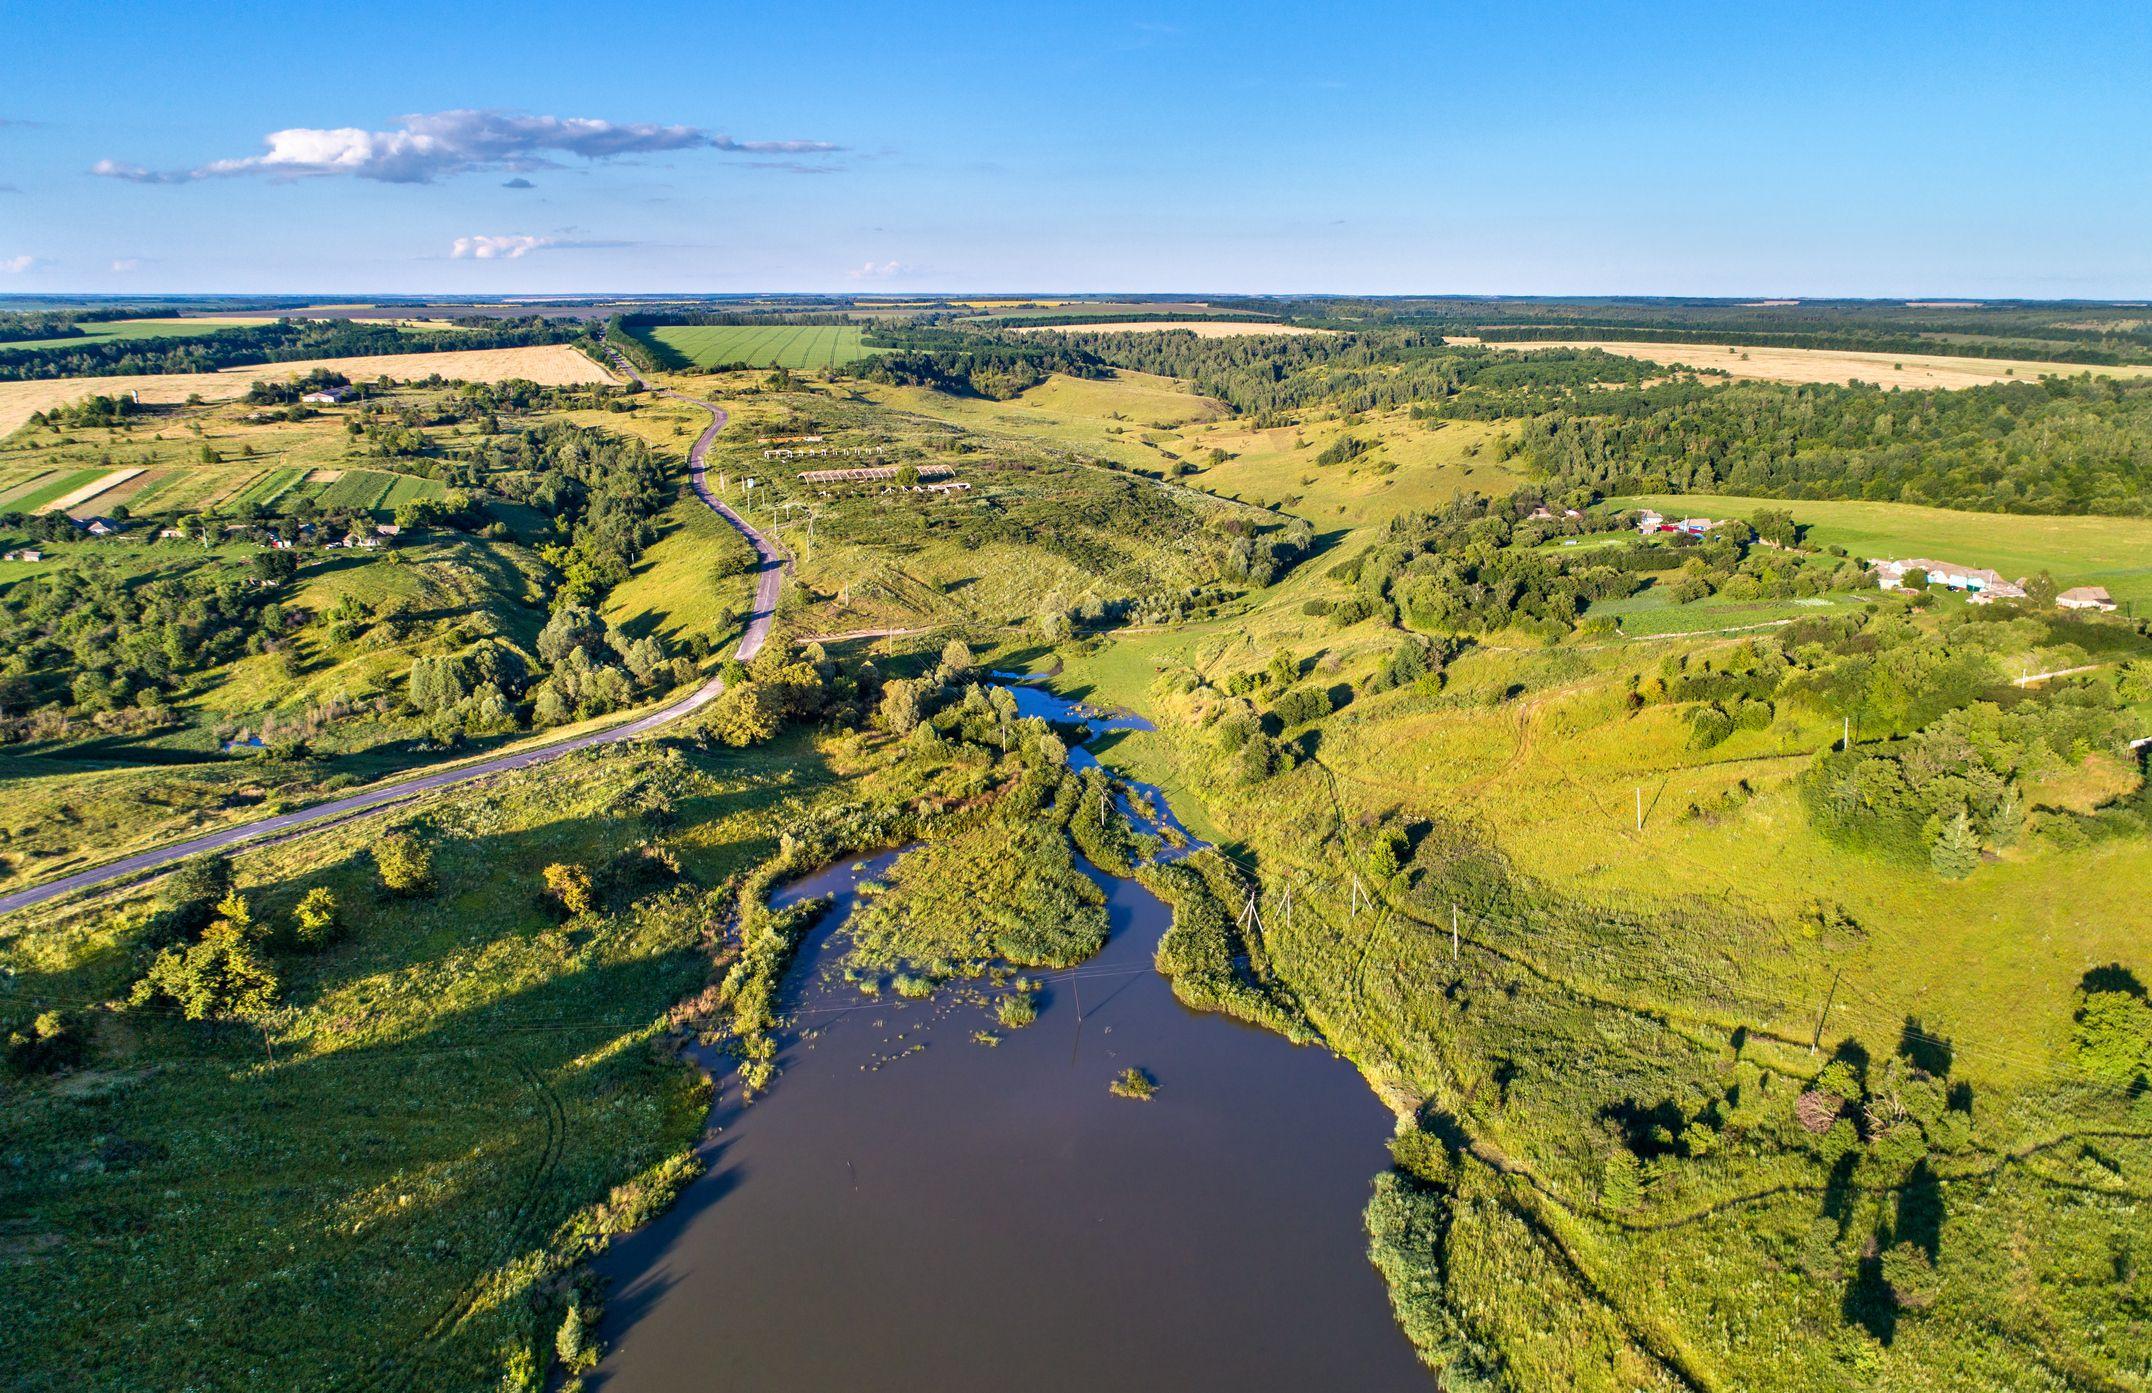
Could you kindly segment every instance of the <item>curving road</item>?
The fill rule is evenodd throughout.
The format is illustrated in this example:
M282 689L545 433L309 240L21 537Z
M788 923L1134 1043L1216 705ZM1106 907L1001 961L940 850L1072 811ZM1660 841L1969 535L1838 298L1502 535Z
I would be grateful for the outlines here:
M559 759L578 750L635 739L704 707L723 691L723 678L714 677L692 692L624 724L371 788L302 809L230 826L0 896L1 914L155 870L200 853L288 838L428 792ZM712 419L689 453L691 487L699 498L747 538L758 556L754 606L736 655L742 662L752 658L766 644L789 561L778 546L707 489L704 456L729 417L715 404L668 389L654 388L659 394L708 411ZM618 365L646 388L652 384L615 353Z

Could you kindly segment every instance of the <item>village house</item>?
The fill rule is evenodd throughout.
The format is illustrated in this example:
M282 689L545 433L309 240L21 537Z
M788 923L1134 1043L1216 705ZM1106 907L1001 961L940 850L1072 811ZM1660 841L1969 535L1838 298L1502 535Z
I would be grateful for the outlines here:
M2118 607L2107 589L2097 586L2080 586L2061 591L2055 599L2059 607L2072 610L2094 610L2106 612L2115 611Z
M116 535L125 530L126 524L118 520L102 517L94 517L82 525L91 536L104 537Z
M350 394L351 388L347 387L331 387L308 392L302 395L300 399L303 403L314 405L333 405L342 403Z
M1638 527L1640 533L1647 534L1658 532L1666 522L1663 515L1652 509L1644 509L1639 512Z
M1890 590L1902 588L1907 575L1915 571L1925 572L1929 585L1966 593L1973 603L1987 603L1997 599L2023 598L2026 593L2021 582L2008 581L1993 569L1968 567L1952 563L1924 558L1881 560L1875 564L1879 588Z
M158 531L158 540L184 540L186 535L182 529L175 527L163 527Z
M12 562L25 562L34 563L42 560L42 550L34 548L20 548L11 550L0 556L0 560Z

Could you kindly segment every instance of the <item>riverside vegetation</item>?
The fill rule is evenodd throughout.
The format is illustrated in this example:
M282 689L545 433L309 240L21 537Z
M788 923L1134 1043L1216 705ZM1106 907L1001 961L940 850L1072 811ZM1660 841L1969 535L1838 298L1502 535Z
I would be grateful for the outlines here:
M859 363L686 378L735 414L710 462L714 481L798 556L777 641L706 711L660 740L433 799L355 837L315 836L7 924L9 1295L35 1376L95 1385L122 1361L198 1387L349 1383L530 1387L587 1369L597 1293L576 1262L690 1175L701 1090L658 1045L671 1028L727 1041L750 1088L777 1087L778 990L815 907L770 908L773 886L840 857L916 842L854 911L849 970L864 992L979 992L1012 1030L1032 1011L1027 971L1078 963L1104 942L1105 915L1083 864L1139 878L1176 911L1157 958L1181 999L1350 1056L1400 1121L1366 1224L1399 1319L1444 1388L2121 1388L2149 1361L2152 1023L2137 914L2152 886L2152 809L2137 741L2152 731L2152 637L2135 617L2058 611L2057 589L2108 581L2036 514L2078 514L2120 530L2141 513L2142 386L2082 378L1930 392L1729 382L1597 353L1455 345L1456 306L1300 301L1259 307L1338 334L1010 333L952 308L876 328ZM459 562L510 589L495 628L428 635L376 661L378 742L471 743L644 700L713 666L747 579L706 547L675 496L689 420L636 393L549 393L432 424L470 389L413 388L361 406L360 434L410 430L442 497L385 556L255 566L272 510L165 574L150 543L58 541L100 561L0 579L24 652L16 714L39 759L145 735L113 713L167 709L194 730L202 786L293 798L325 785L214 752L216 695L295 630L341 667L325 581ZM1978 566L1965 509L2031 559L2027 599L1979 606L1935 588L1883 593L1813 501L1862 500L1916 553ZM1139 708L1159 727L1097 741L1105 771L1069 767L1069 735L1017 717L986 665L1053 671L1062 689ZM11 874L31 877L98 853L85 788L178 778L146 760L51 771L78 821L41 813L11 829ZM1211 848L1177 860L1118 813L1128 776L1158 785ZM1635 495L1673 504L1705 491L1746 496L1700 538L1637 530ZM102 418L37 426L8 449L169 448ZM164 1327L113 1319L106 1306L145 1279L199 1294ZM1800 331L1883 343L1907 325L1850 311ZM159 424L255 431L228 408L185 408ZM2074 346L2127 359L2133 330L2113 327ZM125 825L160 835L172 807L150 796ZM98 565L143 568L136 583L97 585ZM2069 334L2016 315L2012 335Z

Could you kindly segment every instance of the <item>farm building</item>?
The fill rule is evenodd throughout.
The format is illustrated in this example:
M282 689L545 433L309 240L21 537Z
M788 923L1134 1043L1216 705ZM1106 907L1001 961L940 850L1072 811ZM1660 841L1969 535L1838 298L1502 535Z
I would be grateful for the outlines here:
M1642 533L1648 534L1657 532L1665 522L1663 515L1652 509L1644 509L1639 512L1638 523L1638 530Z
M350 394L350 387L331 387L304 393L300 399L303 403L314 405L328 405L341 404Z
M2118 607L2106 588L2097 586L2080 586L2061 591L2056 598L2056 603L2062 608L2074 610L2094 610L2112 612Z
M43 559L41 550L34 548L22 548L9 551L0 556L0 560L15 562L38 562Z
M98 517L87 520L83 529L93 536L102 537L117 535L125 530L126 524L118 520L104 517Z
M1901 588L1907 575L1914 571L1924 572L1930 585L1967 593L1978 603L2005 598L2024 598L2025 591L2021 583L2009 581L1992 569L1967 567L1953 563L1923 558L1882 560L1875 564L1879 587L1888 590Z
M804 483L870 482L894 479L900 471L897 467L882 466L802 472L797 478ZM953 473L953 469L945 466L921 466L915 471L921 480L944 478Z

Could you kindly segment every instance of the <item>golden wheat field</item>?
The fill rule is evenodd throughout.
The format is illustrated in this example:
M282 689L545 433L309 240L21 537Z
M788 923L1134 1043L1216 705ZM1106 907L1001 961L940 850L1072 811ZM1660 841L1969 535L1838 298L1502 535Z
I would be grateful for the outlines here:
M1723 371L1733 378L1796 383L1847 383L1855 380L1885 387L1954 389L2054 375L2088 373L2116 376L2152 375L2152 367L2130 366L2111 367L2024 360L1898 354L1826 349L1581 340L1498 342L1490 346L1513 350L1592 349L1657 363Z
M0 437L20 428L32 414L94 395L137 394L147 404L176 404L195 394L212 401L238 399L256 381L289 379L320 368L341 373L359 381L385 376L399 380L421 379L434 374L453 379L490 382L521 378L549 386L619 381L574 347L553 345L320 359L233 367L209 373L83 377L0 382Z

